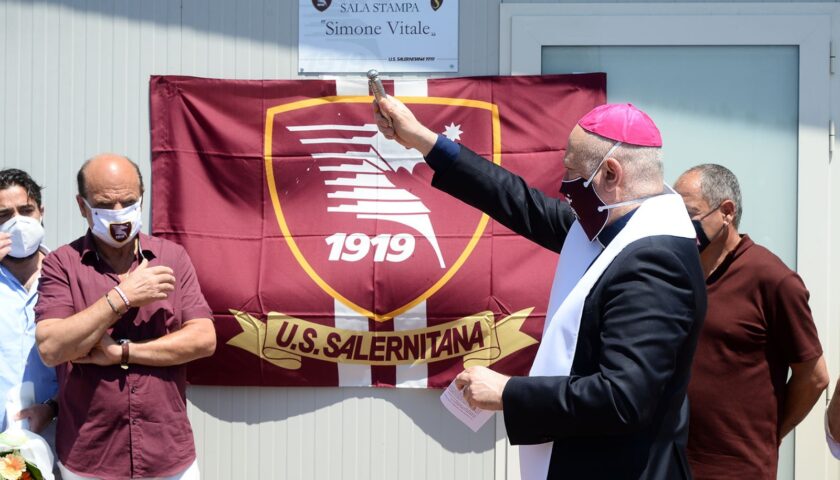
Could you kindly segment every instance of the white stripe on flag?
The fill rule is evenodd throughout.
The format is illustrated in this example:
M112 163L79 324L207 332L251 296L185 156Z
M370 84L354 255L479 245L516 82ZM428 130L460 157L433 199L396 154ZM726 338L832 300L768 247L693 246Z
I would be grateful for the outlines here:
M428 84L426 80L395 80L394 88L395 96L403 96L426 97L428 96Z
M329 192L327 195L328 198L340 198L366 200L418 200L420 199L405 190L399 189L354 188L352 191L346 190L339 190L335 192Z
M337 366L338 370L339 386L370 386L372 382L372 373L369 365L339 363ZM368 331L368 318L357 313L338 301L334 299L335 320L334 318L336 328L360 331ZM367 80L362 78L355 78L339 77L335 79L337 96L356 96L369 94ZM378 183L374 180L372 185L357 185L375 187ZM361 177L368 177L368 174Z
M425 363L415 365L397 365L396 370L396 382L398 387L414 387L425 388L428 383L428 368ZM370 386L372 382L371 368L367 365L342 364L338 363L339 386ZM347 307L339 301L334 301L336 327L351 330L368 331L368 318L360 315ZM424 301L412 309L394 318L394 331L421 329L427 327L426 302ZM337 95L368 95L367 79L340 77L335 79ZM395 96L428 96L428 87L426 80L412 80L408 81L396 80L394 86ZM352 186L361 187L369 186L363 181L367 175L358 175Z
M428 381L428 366L424 363L420 363L413 365L397 365L396 370L396 383L398 387L403 387L426 388ZM427 324L426 306L426 302L424 301L412 309L394 318L394 327L395 331L413 330L426 328Z
M361 213L374 214L420 214L429 213L429 211L422 202L398 202L362 201L360 200L354 205L345 204L334 207L328 207L329 212Z
M358 78L338 77L334 79L336 86L336 91L338 96L365 96L369 95L368 84L366 78Z
M349 364L337 363L338 371L339 386L371 386L372 382L371 368L369 365L355 364ZM357 331L369 331L368 318L357 313L346 306L337 300L334 300L335 317L334 320L336 328Z
M353 178L345 177L338 178L334 180L325 180L325 185L349 186L364 187L373 187L371 188L383 187L394 188L395 186L385 177L378 173L376 174L356 174Z
M396 372L396 383L398 387L405 387L426 388L428 384L428 365L424 363L413 365L398 365ZM426 307L426 302L425 300L412 309L394 318L394 331L412 330L426 328L428 325ZM394 87L395 96L407 96L424 97L428 96L428 82L424 79L419 80L395 80Z
M376 167L369 163L365 162L360 164L343 164L336 166L319 166L319 171L326 172L334 172L365 173L379 173L380 171ZM320 158L315 155L311 156L316 159Z

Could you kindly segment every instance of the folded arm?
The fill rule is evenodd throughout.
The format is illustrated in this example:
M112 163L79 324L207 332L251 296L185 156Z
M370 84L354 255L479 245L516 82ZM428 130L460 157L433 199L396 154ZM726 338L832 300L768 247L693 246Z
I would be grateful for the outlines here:
M215 349L216 339L213 321L207 318L191 319L184 323L180 329L153 340L128 344L128 363L150 366L163 367L183 364L196 359L212 355ZM74 363L89 363L106 366L120 364L122 360L122 345L118 344L113 338L106 334L94 348L84 357L73 359Z
M172 268L164 266L149 267L147 259L142 261L133 272L125 276L119 287L128 299L128 306L115 289L107 290L92 304L83 310L63 318L46 318L39 320L36 326L36 342L42 359L46 365L53 366L88 355L100 342L109 328L127 312L129 307L140 307L158 300L166 299L176 286ZM65 271L48 259L44 262L39 289L42 301L50 302L52 297L62 297L70 288L70 279Z
M50 318L39 321L36 327L36 341L40 355L45 365L52 367L60 364L86 355L96 346L107 331L120 317L113 312L103 297L87 308L76 314L65 318Z

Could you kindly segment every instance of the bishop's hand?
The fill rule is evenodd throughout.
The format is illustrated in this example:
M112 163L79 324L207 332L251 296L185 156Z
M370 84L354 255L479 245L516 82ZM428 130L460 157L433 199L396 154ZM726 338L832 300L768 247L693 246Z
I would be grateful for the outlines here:
M413 148L421 152L424 157L430 152L437 140L437 135L419 122L409 108L399 100L391 96L387 96L373 102L374 118L379 129L386 138L394 140L407 148Z

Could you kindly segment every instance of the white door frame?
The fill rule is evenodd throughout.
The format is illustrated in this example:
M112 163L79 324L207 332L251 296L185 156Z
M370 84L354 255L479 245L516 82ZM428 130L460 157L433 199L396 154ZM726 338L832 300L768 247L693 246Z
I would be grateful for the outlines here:
M727 45L791 45L799 47L799 101L797 221L797 269L811 292L810 304L831 371L836 373L840 364L837 345L840 338L840 294L830 295L830 291L840 292L840 201L840 162L830 165L828 128L830 118L840 118L840 102L830 100L839 93L838 76L829 74L830 44L839 45L840 7L837 3L753 3L649 4L502 4L500 11L500 74L541 74L542 46L650 46ZM794 469L796 479L838 478L838 465L828 452L823 435L823 404L818 402L807 419L796 430Z

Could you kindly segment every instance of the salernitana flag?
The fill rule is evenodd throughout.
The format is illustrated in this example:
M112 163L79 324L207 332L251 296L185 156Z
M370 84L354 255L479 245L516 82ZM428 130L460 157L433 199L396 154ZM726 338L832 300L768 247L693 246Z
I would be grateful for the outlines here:
M151 78L152 176L152 232L184 245L194 263L203 292L214 312L218 341L215 356L192 363L188 371L191 383L215 385L445 387L465 366L484 365L509 375L527 374L541 336L557 255L523 239L482 213L431 187L432 172L419 153L384 138L373 123L371 99L366 79L249 81L160 76ZM567 137L581 115L605 101L605 74L459 78L384 81L386 90L406 103L426 126L520 175L534 187L558 197Z

